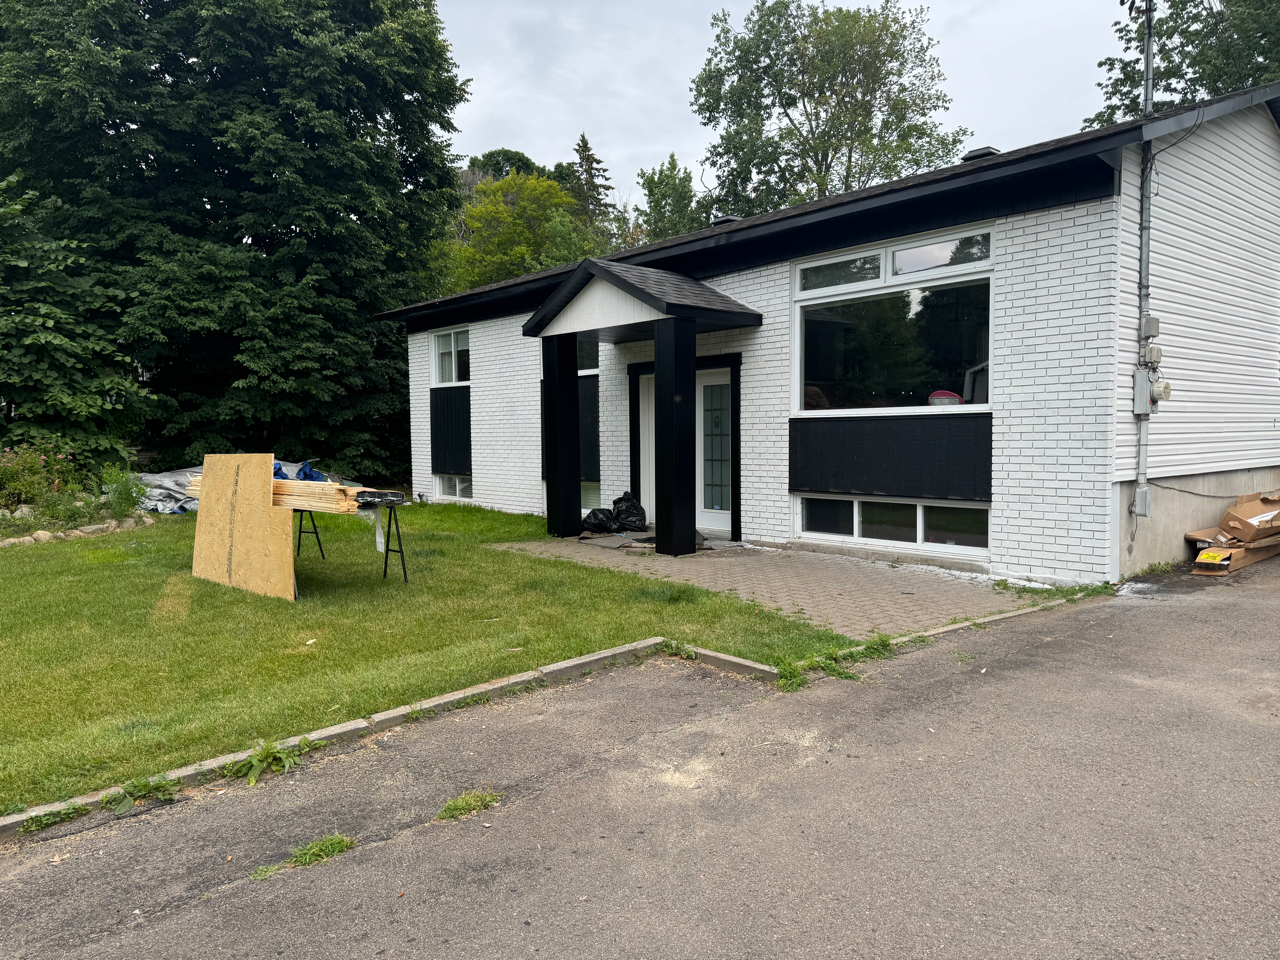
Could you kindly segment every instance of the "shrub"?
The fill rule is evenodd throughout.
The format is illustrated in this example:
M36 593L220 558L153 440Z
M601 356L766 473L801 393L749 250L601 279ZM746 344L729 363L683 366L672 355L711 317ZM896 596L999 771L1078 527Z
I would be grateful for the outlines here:
M103 470L101 479L102 483L102 491L106 499L104 506L110 515L116 519L124 519L134 513L146 492L145 487L138 482L136 474L113 465L108 465Z
M52 441L43 441L4 448L0 453L0 507L11 511L23 503L34 505L40 504L47 494L78 491L85 478L72 452L64 446Z

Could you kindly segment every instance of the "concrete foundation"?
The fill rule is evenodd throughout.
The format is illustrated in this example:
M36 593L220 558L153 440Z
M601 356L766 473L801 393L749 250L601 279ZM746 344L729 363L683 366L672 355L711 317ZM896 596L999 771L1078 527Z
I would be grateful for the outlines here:
M1151 517L1136 517L1130 512L1137 481L1113 483L1113 507L1115 514L1112 580L1135 574L1154 563L1186 560L1192 558L1192 548L1184 539L1185 532L1215 526L1230 503L1241 494L1276 491L1280 486L1280 466L1265 467L1176 477L1161 477L1148 481L1151 492Z

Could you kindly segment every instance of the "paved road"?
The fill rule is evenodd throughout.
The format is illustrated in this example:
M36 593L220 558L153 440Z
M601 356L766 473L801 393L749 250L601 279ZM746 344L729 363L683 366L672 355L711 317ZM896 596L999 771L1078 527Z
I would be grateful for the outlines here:
M681 661L661 660L421 723L309 764L298 775L248 786L201 788L173 806L110 822L102 815L0 850L0 957L608 958L1264 958L1280 956L1280 640L1280 561L1215 582L1174 580L1154 594L1091 602L963 632L884 664L864 684L827 680L791 696ZM360 846L330 863L250 883L247 874L303 842L334 830L358 836ZM445 799L486 783L507 793L501 807L453 825L429 822Z

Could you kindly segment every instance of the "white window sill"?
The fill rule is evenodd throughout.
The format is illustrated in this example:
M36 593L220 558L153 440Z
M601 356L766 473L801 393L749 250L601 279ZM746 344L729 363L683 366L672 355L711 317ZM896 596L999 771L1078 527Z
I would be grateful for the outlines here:
M952 415L967 413L992 413L991 404L966 404L964 405L926 406L870 408L851 408L820 410L799 410L792 413L792 418L867 418L891 416Z
M889 552L910 554L925 559L968 559L982 562L990 560L990 550L986 549L933 543L927 544L850 537L830 534L824 534L805 531L796 536L797 541Z

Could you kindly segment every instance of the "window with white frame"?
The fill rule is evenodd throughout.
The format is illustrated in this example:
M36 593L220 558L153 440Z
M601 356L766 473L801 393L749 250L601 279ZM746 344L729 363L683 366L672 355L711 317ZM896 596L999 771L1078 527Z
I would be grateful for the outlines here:
M472 499L472 477L436 474L438 496L448 499Z
M434 348L436 381L437 385L467 384L470 380L469 332L466 328L434 334Z
M799 266L798 280L800 411L870 411L909 407L959 407L989 403L990 282L989 278L991 233L985 232L900 245Z
M873 499L801 497L801 528L803 533L865 541L877 545L908 545L929 550L952 552L986 551L989 546L989 508L986 504L961 505Z

